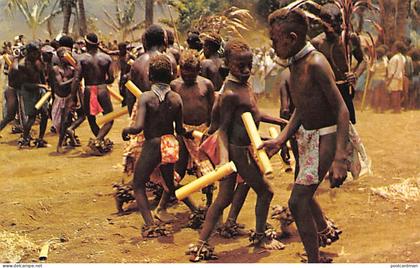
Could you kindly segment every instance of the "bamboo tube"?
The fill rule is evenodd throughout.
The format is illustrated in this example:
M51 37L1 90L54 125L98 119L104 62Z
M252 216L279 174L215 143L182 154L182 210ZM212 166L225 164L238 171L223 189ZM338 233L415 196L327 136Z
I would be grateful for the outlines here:
M107 87L108 90L111 96L112 97L118 101L121 102L123 101L123 97L118 93L113 90L109 87Z
M65 60L72 66L75 68L76 68L77 64L77 62L72 56L69 52L66 52L64 55Z
M9 67L10 68L12 64L12 60L10 58L8 54L5 54L4 53L3 58Z
M225 164L213 171L186 185L182 187L175 191L175 194L178 200L182 200L184 199L193 193L198 191L215 182L220 180L225 177L235 172L237 172L235 164L232 162L230 162Z
M131 59L126 63L129 65L133 65L134 64L134 60L132 59Z
M269 159L264 149L257 150L257 148L261 146L262 145L262 141L259 134L256 126L252 116L250 112L245 112L241 116L252 145L254 149L256 152L257 157L261 170L264 175L269 175L273 173L273 169Z
M197 139L201 140L203 136L203 133L199 131L195 130L192 132L192 136L196 139Z
M49 91L45 93L35 105L35 108L38 110L42 107L45 102L51 97L52 93Z
M125 85L128 90L134 95L138 98L140 97L142 93L138 87L130 80L128 81L127 81Z
M48 254L50 242L46 242L42 247L39 255L39 260L42 261L46 261L48 257Z
M277 138L279 134L278 133L276 129L277 128L271 127L270 126L269 131L270 137L274 139L275 138Z
M112 121L115 119L125 115L128 114L128 110L127 107L124 107L120 109L107 114L102 116L97 119L96 123L100 126Z

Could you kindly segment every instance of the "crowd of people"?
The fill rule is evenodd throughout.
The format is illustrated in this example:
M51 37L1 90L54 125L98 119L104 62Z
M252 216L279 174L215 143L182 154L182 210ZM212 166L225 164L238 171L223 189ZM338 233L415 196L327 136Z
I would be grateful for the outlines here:
M290 220L295 222L307 255L307 262L331 262L330 258L320 258L319 248L337 241L341 232L324 214L314 195L323 178L328 178L332 187L338 187L346 180L348 170L355 179L359 176L363 168L370 170L370 161L355 127L356 115L353 101L358 77L367 69L359 36L351 35L352 53L357 62L350 70L341 45L342 32L340 12L335 5L327 4L321 8L321 15L326 25L323 33L308 41L308 18L299 8L277 10L269 16L270 37L273 44L272 49L252 49L244 40L232 39L226 41L216 33L202 34L193 31L189 32L185 49L175 42L174 33L157 25L149 26L143 34L141 44L132 44L127 42L102 44L94 32L75 42L69 35L53 41L24 43L22 36L17 37L14 44L5 43L3 49L3 71L5 75L3 109L0 131L11 123L13 133L22 133L18 143L20 148L48 146L44 136L49 118L52 122L52 130L58 134L57 152L80 146L82 142L76 134L77 129L86 118L93 135L87 144L88 154L99 156L112 152L113 143L106 137L113 126L113 119L98 126L97 116L110 114L114 111L111 86L117 78L122 107L127 107L130 124L120 132L125 143L124 152L124 172L133 179L126 186L116 185L119 212L124 212L123 202L135 200L144 223L141 234L145 239L169 235L167 225L176 219L166 210L173 203L175 190L181 186L182 180L188 172L199 178L229 161L235 164L237 171L219 181L217 197L213 200L214 185L207 186L203 191L207 198L206 208L200 208L190 197L182 200L191 211L191 228L201 228L198 240L187 249L192 261L215 259L214 248L208 243L215 229L226 238L246 233L236 220L251 188L256 192L255 228L249 237L254 246L278 251L285 247L280 241L281 236L267 224L270 204L275 192L254 156L256 149L264 149L270 157L280 151L284 162L290 163L288 140L296 160L295 180L289 201ZM371 95L374 107L382 111L386 108L384 100L389 93L393 109L399 111L401 102L406 109L418 107L418 49L413 49L410 57L406 55L407 47L396 41L394 54L389 61L386 57L388 50L382 46L377 49L377 60L372 67ZM250 111L257 126L262 122L281 126L282 132L277 137L267 140L258 148L253 148L241 116ZM279 116L268 115L258 108L258 97L264 94L278 94L281 104ZM158 203L156 211L151 211L147 191L154 188ZM143 93L139 97L125 85L130 81ZM31 131L37 118L39 122L38 138L33 139ZM223 210L231 205L226 222L220 223Z

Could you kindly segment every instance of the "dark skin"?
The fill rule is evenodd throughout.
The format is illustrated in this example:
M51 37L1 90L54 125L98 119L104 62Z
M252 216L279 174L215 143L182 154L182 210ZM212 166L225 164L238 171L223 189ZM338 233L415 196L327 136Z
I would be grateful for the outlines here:
M165 47L153 46L147 49L145 53L138 58L131 67L130 74L129 76L132 82L143 92L149 91L151 86L151 82L149 79L149 69L150 59L154 56L164 51ZM127 91L127 103L129 111L132 111L132 107L134 106L136 100L134 95L131 94L131 92ZM176 61L172 54L166 54L170 57L172 64L172 70L175 70L177 65ZM176 77L176 72L174 71L173 75L173 79L177 78Z
M366 66L363 57L363 53L359 37L353 33L350 34L350 48L354 57L357 61L356 65L352 70L348 65L341 36L342 30L341 25L342 19L340 10L335 7L330 9L322 8L320 16L324 22L324 33L323 33L311 40L311 42L327 59L333 70L336 81L342 82L346 80L351 87L342 84L339 87L340 92L350 113L350 120L354 125L356 122L356 116L354 106L352 102L355 93L354 88L356 81L356 77L359 77L363 72Z
M76 95L79 89L81 80L84 79L85 86L90 86L106 84L108 85L114 83L114 77L112 69L112 60L110 56L104 53L98 51L98 47L94 45L87 46L88 51L80 56L72 85L72 100L76 99ZM91 130L98 140L103 140L106 135L108 134L112 127L113 121L106 123L100 128L96 123L96 117L92 115L88 112L90 108L89 103L90 94L89 90L85 88L83 105L86 113ZM107 89L98 89L98 100L103 109L103 114L107 114L113 111L113 109L109 94Z
M206 59L202 61L201 66L201 76L202 76L210 80L213 84L215 88L215 91L219 91L221 88L223 84L223 79L219 71L219 70L223 63L223 61L219 56L217 52L217 49L216 51L211 47L209 45L206 41L203 48L203 49Z
M161 136L174 133L174 122L175 124L175 130L178 135L185 135L185 129L183 128L182 107L182 99L178 94L172 91L166 95L166 102L168 106L162 108L158 98L153 92L149 91L143 94L138 104L138 112L135 125L124 129L121 135L125 141L129 140L129 135L136 135L143 131L146 139L142 151L140 158L137 162L134 174L133 185L135 197L141 214L146 225L154 225L153 217L149 207L148 198L147 200L145 185L153 171L161 163L160 154L160 140ZM174 164L167 164L159 166L163 177L169 191L169 196L173 195L175 190L174 181Z
M321 53L313 51L289 67L290 71L290 89L291 98L296 107L287 126L276 139L264 142L263 146L271 155L278 152L283 144L294 135L301 125L308 130L321 128L332 125L337 124L337 132L320 137L319 144L319 162L318 175L321 182L328 170L330 174L330 179L335 185L340 185L346 177L346 142L348 137L349 113L335 83L334 74L327 60ZM294 217L303 243L308 256L308 262L320 262L317 231L318 218L324 217L313 195L320 184L308 185L294 184L289 202L289 207ZM286 22L273 24L270 29L270 34L276 54L283 59L293 56L305 46L305 35L294 32L288 32L285 27Z
M7 113L4 118L0 123L0 132L10 123L15 119L16 114L18 110L18 100L17 96L16 89L10 86L10 87L7 87L4 93L5 97L4 102L5 100L7 107ZM12 72L16 72L18 64L18 58L14 58L12 63L11 70L8 75L8 77L9 77L13 76ZM10 85L14 82L9 82L9 86Z
M71 87L75 71L73 67L67 63L64 58L64 54L60 51L58 55L60 62L60 64L53 67L53 72L54 76L51 82L51 86L54 91L59 97L66 98L66 104L61 113L61 124L60 129L59 138L56 150L57 152L61 152L64 139L67 129L70 125L71 121L71 109L70 105L71 95Z
M41 84L45 84L44 69L44 65L41 59L41 54L39 50L34 50L29 52L24 60L18 64L14 64L9 76L9 85L15 88L29 91L36 92L40 90ZM46 129L48 118L48 112L42 107L39 111L41 118L39 133L39 140L43 139ZM30 131L35 121L37 113L28 115L27 121L23 124L24 129L23 134L23 139L28 140L30 135Z
M198 75L199 71L199 66L196 68L189 68L181 67L181 77L171 82L171 89L181 95L183 103L183 119L185 124L195 126L199 126L203 124L210 125L211 117L211 110L213 106L215 97L213 85L211 81ZM183 140L182 138L180 141L180 158L175 167L177 172L182 179L184 177L187 169L189 158L188 152ZM211 203L212 197L212 192L207 195L208 203Z
M252 55L251 51L244 51L238 54L231 55L227 62L231 74L241 81L239 84L228 80L225 84L225 90L222 95L220 101L220 127L221 135L225 135L228 139L229 147L229 159L235 163L239 173L245 181L257 194L257 201L255 209L256 217L256 233L262 233L265 231L268 212L273 193L270 185L261 174L257 165L253 160L249 161L248 148L239 146L248 146L250 142L241 117L244 112L251 112L256 123L263 122L281 124L285 122L280 119L272 117L261 112L256 105L257 101L249 84L248 80L251 74L252 64ZM200 233L200 240L207 241L223 211L232 201L236 183L236 173L221 181L218 195L215 201L210 207L206 216L206 220ZM281 242L265 239L260 246L269 249L278 249L282 248Z

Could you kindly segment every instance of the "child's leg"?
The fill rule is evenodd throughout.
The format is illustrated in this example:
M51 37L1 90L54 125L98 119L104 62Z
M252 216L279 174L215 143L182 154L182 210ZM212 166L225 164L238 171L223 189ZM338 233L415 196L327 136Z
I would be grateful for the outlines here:
M250 155L248 148L244 147L237 147L229 144L229 151L230 159L233 160L238 170L238 172L248 185L256 192L257 196L257 200L255 209L256 219L256 233L264 233L266 228L266 221L267 219L271 201L273 196L273 192L268 182L264 178L261 174L259 168L253 159Z
M133 180L133 187L134 193L139 210L143 218L146 225L153 225L154 223L152 215L150 211L149 204L146 194L146 190L145 185L150 176L155 168L156 168L160 161L160 139L152 139L144 142L141 155L137 162Z
M246 199L248 193L250 189L249 185L245 183L239 183L237 186L233 195L233 198L232 205L229 212L228 217L228 221L235 222L236 222L241 209L242 209L244 203Z
M236 184L236 173L235 173L220 181L219 186L219 191L215 201L211 205L207 212L205 221L202 229L200 233L200 241L207 241L209 238L225 208L230 205L232 201L234 189Z

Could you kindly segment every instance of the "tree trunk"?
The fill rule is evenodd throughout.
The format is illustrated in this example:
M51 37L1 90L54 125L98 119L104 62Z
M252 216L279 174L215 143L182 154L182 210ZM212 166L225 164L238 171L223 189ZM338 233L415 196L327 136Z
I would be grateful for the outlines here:
M380 0L379 3L380 3L381 17L381 21L380 25L382 25L384 30L384 42L387 46L391 48L393 44L396 40L395 38L396 34L396 16L395 18L396 10L396 1L394 0Z
M87 24L86 13L84 5L84 0L77 0L78 4L79 14L79 32L81 36L85 36L87 33Z
M409 4L409 0L398 0L397 8L396 21L396 39L402 41L404 41L405 37L407 37L408 31L408 24L409 10L410 6Z
M153 24L153 2L155 1L151 0L146 0L145 15L146 28Z
M69 27L71 18L72 10L72 1L70 0L62 0L63 18L63 24L62 33L67 35L68 33L69 35Z

